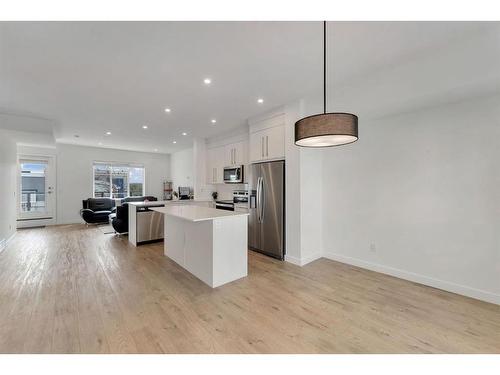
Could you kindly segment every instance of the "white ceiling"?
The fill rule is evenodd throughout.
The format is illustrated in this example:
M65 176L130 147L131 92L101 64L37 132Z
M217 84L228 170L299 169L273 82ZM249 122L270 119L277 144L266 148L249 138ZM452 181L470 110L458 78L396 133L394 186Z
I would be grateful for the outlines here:
M193 136L210 137L243 125L247 118L296 99L322 91L322 22L0 22L0 112L22 116L29 115L29 121L3 121L0 126L32 131L37 129L33 119L40 118L40 131L46 129L48 120L54 124L54 136L58 142L109 147L141 151L173 152L190 146ZM376 109L380 94L365 85L380 85L371 78L389 70L416 81L399 88L393 101L389 100L391 88L386 88L384 105L388 107L407 95L406 106L412 97L437 100L427 86L419 85L423 75L415 61L424 61L430 83L452 63L456 55L450 54L449 61L443 61L442 51L447 48L460 49L461 42L498 32L498 24L467 22L329 22L329 84L334 87L348 88L354 86L365 93L364 101ZM475 56L462 73L484 75L484 89L491 88L492 81L487 69L476 69L473 61L482 62L481 52L498 52L499 44L473 43ZM453 87L453 82L439 86L439 91L445 93ZM203 84L205 76L213 79L210 87ZM165 106L173 109L169 115L164 112ZM258 97L264 98L264 105L256 102ZM217 119L215 126L209 121L213 118ZM409 67L401 73L401 66Z

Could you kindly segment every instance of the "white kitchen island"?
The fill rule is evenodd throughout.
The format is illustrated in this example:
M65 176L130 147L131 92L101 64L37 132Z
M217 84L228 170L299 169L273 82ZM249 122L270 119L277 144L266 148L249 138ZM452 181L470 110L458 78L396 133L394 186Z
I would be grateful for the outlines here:
M214 288L238 279L247 276L247 227L248 213L228 211L194 205L155 207L150 209L164 214L164 252L166 256L173 260L185 269L210 286Z

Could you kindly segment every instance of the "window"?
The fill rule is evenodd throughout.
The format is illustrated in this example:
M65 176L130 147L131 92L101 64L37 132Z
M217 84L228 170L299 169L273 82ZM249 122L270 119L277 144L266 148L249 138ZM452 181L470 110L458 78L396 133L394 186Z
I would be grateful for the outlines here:
M144 187L145 171L143 166L130 165L126 164L108 163L95 162L93 166L93 176L94 174L93 185L94 197L99 198L103 197L110 198L124 198L128 196L144 196Z

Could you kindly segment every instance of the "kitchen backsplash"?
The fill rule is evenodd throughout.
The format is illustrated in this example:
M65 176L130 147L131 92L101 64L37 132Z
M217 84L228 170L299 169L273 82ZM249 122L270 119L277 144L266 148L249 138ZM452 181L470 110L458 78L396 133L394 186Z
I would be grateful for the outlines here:
M214 191L218 191L218 200L229 200L233 198L233 191L238 190L245 190L248 188L248 184L219 184L217 185L213 185L214 187Z

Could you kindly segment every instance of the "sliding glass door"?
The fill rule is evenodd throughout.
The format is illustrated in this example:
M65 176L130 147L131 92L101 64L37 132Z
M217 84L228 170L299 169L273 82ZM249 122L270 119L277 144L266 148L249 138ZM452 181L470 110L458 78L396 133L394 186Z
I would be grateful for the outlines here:
M18 163L18 220L54 219L55 193L54 161L52 157L20 157Z

